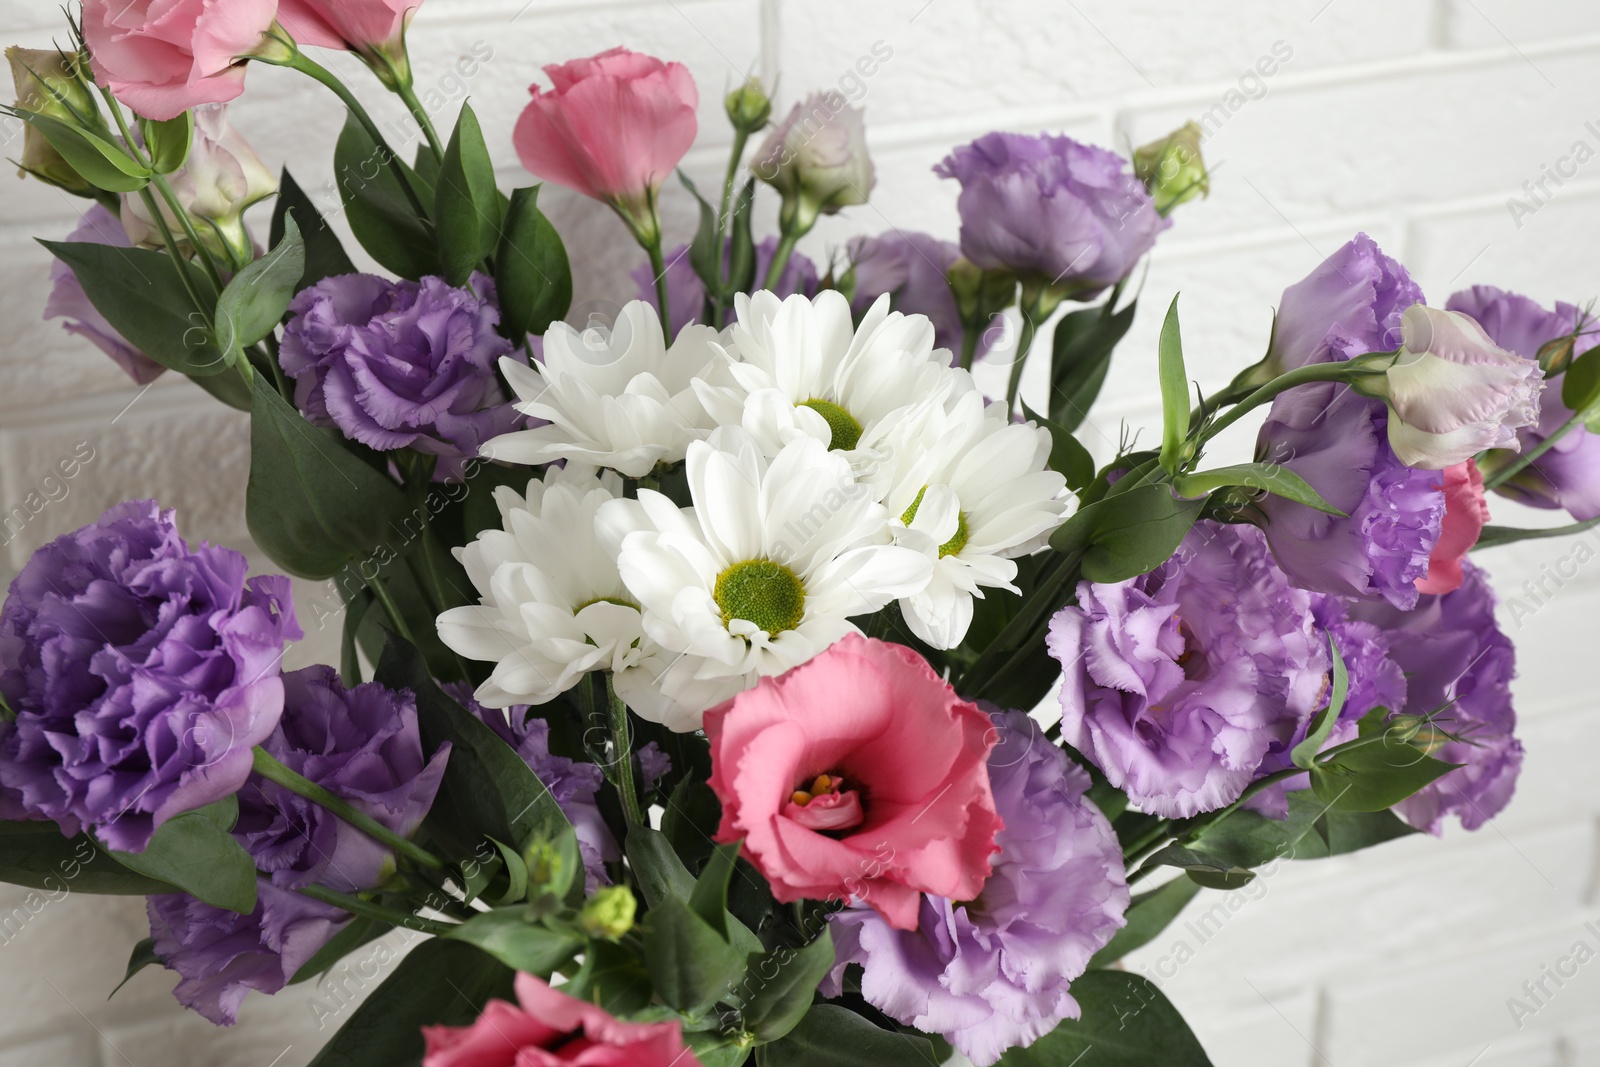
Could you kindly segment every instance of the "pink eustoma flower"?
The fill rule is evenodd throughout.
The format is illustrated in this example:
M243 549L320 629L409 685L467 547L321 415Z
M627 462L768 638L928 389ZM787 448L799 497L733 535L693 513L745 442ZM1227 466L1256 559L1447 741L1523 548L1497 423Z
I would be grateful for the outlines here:
M412 15L421 5L422 0L280 0L278 19L299 45L361 52L376 51L395 53L400 49L406 27Z
M639 227L648 223L653 195L687 152L697 133L698 91L688 70L681 63L669 63L619 47L595 56L545 67L554 88L532 87L533 100L516 124L513 141L522 163L533 174L614 206Z
M1436 595L1450 593L1461 587L1464 579L1462 561L1477 542L1490 515L1484 492L1484 481L1474 459L1447 468L1441 472L1446 504L1441 533L1432 551L1427 575L1415 581L1416 588L1423 594Z
M519 974L514 982L518 1005L491 999L477 1021L467 1028L435 1026L422 1028L426 1046L423 1067L693 1067L702 1067L701 1061L683 1043L678 1021L644 1024L619 1020L598 1006L560 993L532 974Z
M724 806L718 842L744 841L744 855L769 879L776 900L849 899L872 906L899 930L916 928L922 892L964 901L977 897L989 875L1002 820L997 816L986 761L997 737L986 714L959 697L909 648L851 634L802 666L763 682L706 714L705 727L714 754L711 786Z
M197 105L229 101L243 93L245 70L242 60L260 47L277 14L277 0L83 0L82 27L96 80L134 111L150 120L165 121Z

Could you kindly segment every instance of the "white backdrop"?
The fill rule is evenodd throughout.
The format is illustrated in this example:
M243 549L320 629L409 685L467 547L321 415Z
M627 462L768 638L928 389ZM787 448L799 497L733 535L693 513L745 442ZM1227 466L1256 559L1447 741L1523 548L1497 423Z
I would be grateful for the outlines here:
M1408 265L1435 303L1468 284L1490 281L1548 301L1600 296L1600 166L1588 162L1600 147L1600 5L1560 0L808 0L428 0L412 31L419 87L437 92L446 122L469 91L510 185L521 182L508 132L539 65L622 44L688 63L702 87L702 139L686 166L704 185L720 175L727 138L719 96L749 71L779 76L779 101L832 85L863 97L880 181L873 204L824 222L802 247L820 261L850 234L898 228L955 236L955 187L929 172L948 147L994 128L1059 131L1121 149L1207 115L1213 197L1184 207L1154 257L1142 313L1086 435L1103 457L1122 424L1153 427L1155 314L1180 290L1190 368L1210 390L1262 353L1276 296L1360 228ZM1219 1067L1570 1067L1600 1064L1600 962L1553 980L1580 940L1600 950L1600 797L1590 756L1600 737L1590 684L1600 590L1571 542L1546 541L1483 555L1500 588L1528 606L1502 619L1520 647L1519 706L1529 753L1520 793L1507 812L1478 834L1407 840L1356 856L1274 870L1247 893L1204 895L1191 914L1129 963L1159 982L1188 1015ZM1 534L0 569L9 577L35 547L126 497L154 497L178 509L186 534L249 549L242 518L247 424L184 382L164 379L141 394L103 357L40 319L48 259L30 238L65 236L81 204L34 183L7 183L0 208L0 506L49 499L25 528ZM293 1067L304 1064L378 973L358 960L326 985L248 1001L239 1027L225 1032L177 1009L168 972L145 972L108 1003L130 946L145 933L141 902L67 896L48 901L0 886L0 1067ZM257 69L234 118L269 161L285 160L310 190L331 178L329 155L342 116L324 91L281 70ZM542 198L572 249L578 289L574 320L614 308L640 255L610 213L554 189ZM41 45L60 30L53 4L0 0L0 41ZM337 619L317 631L323 592L302 587L299 610L313 637L290 666L323 658ZM89 447L94 456L69 483L43 481L57 461ZM686 240L693 220L686 196L668 192L669 230ZM870 79L840 82L874 45L893 54ZM1497 504L1498 522L1529 519ZM1509 997L1536 1009L1514 1020Z

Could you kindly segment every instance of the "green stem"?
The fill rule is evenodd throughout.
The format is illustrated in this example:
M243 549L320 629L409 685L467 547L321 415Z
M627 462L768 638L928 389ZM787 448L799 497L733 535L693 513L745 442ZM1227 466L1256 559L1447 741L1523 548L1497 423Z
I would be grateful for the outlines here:
M1056 601L1062 588L1070 581L1081 558L1081 551L1058 556L1040 575L1033 595L1021 606L1016 614L996 638L961 676L957 691L970 695L981 692L983 686L1001 674L1002 658L1014 647L1024 651L1029 647L1031 633L1043 617L1051 616L1059 605Z
M1356 366L1360 357L1356 359L1340 362L1315 364L1286 373L1252 392L1227 413L1216 420L1203 431L1202 442L1215 437L1245 414L1275 398L1279 394L1299 386L1318 382L1348 380L1357 373Z
M424 867L442 871L446 866L444 862L411 841L395 833L332 792L295 772L258 746L253 751L255 772L264 778L320 806L367 836Z
M1485 490L1492 491L1531 465L1570 432L1583 422L1585 412L1576 412L1557 429L1557 430L1505 468L1486 478L1484 485Z
M773 259L763 283L763 289L774 291L795 249L800 234L783 230Z
M609 718L613 744L613 765L616 770L615 784L620 794L625 815L630 827L648 825L639 802L634 775L630 728L627 705L616 695L613 674L606 672L606 688L609 707Z
M981 328L975 324L963 324L962 350L960 356L960 365L962 369L970 371L975 360L977 349L981 339Z
M1021 306L1022 324L1016 357L1012 367L1007 393L1007 408L1008 416L1014 409L1027 359L1035 340L1040 316L1040 308L1034 303Z
M327 87L341 100L383 154L385 163L394 175L417 218L426 222L430 216L412 185L404 164L389 146L379 127L349 88L332 73L297 50L293 58L280 64L305 74Z
M396 926L440 936L451 932L453 926L409 914L332 890L320 885L308 885L297 890L301 895L342 909L354 915L369 918Z
M162 236L165 246L183 285L198 311L202 314L209 325L212 320L213 307L203 300L190 275L185 260L180 253L176 238L148 187L141 190L139 194Z
M169 206L219 294L224 287L220 271L211 252L202 242L191 217L164 176L157 175L151 180Z
M442 162L445 154L445 147L439 136L430 116L418 97L410 80L402 79L396 85L394 90L410 111L418 123L435 157Z
M666 344L670 347L674 338L671 328L670 315L669 292L663 255L661 234L658 227L654 239L642 242L647 252L656 290L661 325Z
M720 328L725 310L723 291L729 280L726 276L725 241L734 194L737 184L740 165L749 139L749 133L743 129L736 128L726 172L720 206L715 225L716 272L719 284L713 296L713 326Z
M366 583L382 606L399 635L414 646L417 642L385 583L381 577L375 574L369 578L365 578Z

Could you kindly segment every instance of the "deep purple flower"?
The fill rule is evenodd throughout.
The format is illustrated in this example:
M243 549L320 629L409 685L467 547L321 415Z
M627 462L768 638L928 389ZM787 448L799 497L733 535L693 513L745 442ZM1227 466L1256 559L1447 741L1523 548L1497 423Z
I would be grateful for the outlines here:
M666 280L671 328L679 332L684 326L702 321L705 309L706 288L689 260L689 245L680 245L666 255ZM772 291L783 297L800 294L811 297L816 294L819 282L817 269L812 260L797 251L791 256ZM777 250L777 238L768 237L755 245L756 261L752 291L765 289L765 279ZM630 276L637 286L639 298L659 310L654 276L648 263L632 271ZM731 238L725 243L725 266L732 247ZM729 321L732 317L732 301L724 315ZM714 324L719 328L726 322Z
M44 309L44 319L63 319L66 331L84 338L109 355L137 384L146 385L164 372L165 368L128 343L92 304L72 269L58 259L50 268L52 288ZM97 202L85 212L76 228L68 236L69 242L92 243L122 248L133 248L120 219Z
M1514 733L1516 718L1509 684L1516 673L1514 644L1499 629L1494 616L1495 598L1484 573L1468 561L1464 566L1465 584L1450 594L1423 597L1412 611L1402 613L1385 604L1353 604L1351 615L1385 630L1393 659L1407 675L1407 698L1404 709L1408 715L1432 716L1435 728L1453 738L1432 754L1441 760L1462 765L1395 807L1395 811L1411 825L1434 834L1440 834L1445 816L1455 814L1467 830L1479 829L1511 800L1524 752Z
M673 764L670 757L653 741L642 746L636 755L639 768L639 788L642 793L647 793L656 787L659 782L671 772Z
M1294 470L1346 517L1333 516L1273 494L1259 500L1267 538L1280 567L1300 588L1362 599L1383 598L1403 609L1417 602L1416 580L1427 575L1429 557L1439 537L1445 510L1442 474L1404 466L1389 447L1385 404L1359 396L1341 383L1315 383L1290 390L1276 397L1258 438L1258 458ZM1286 290L1276 319L1269 362L1278 372L1399 347L1400 316L1423 296L1400 264L1385 255L1370 238L1361 233L1318 266L1307 278Z
M342 798L400 836L408 837L418 828L432 806L448 761L448 743L427 759L423 750L414 695L369 682L347 690L333 667L316 665L283 675L284 712L278 728L261 746L287 767ZM390 850L312 802L258 776L240 794L240 816L234 831L262 872L271 874L276 885L289 889L315 883L343 892L359 892L378 885L394 872L394 858Z
M1576 332L1573 359L1600 343L1594 323L1584 321L1584 312L1572 305L1559 301L1551 312L1529 298L1490 286L1478 286L1453 294L1446 308L1474 317L1497 345L1530 360L1536 359L1540 348L1548 342ZM1563 508L1581 522L1600 516L1600 437L1578 423L1529 466L1499 486L1497 491L1534 507ZM1542 393L1540 421L1519 431L1520 453L1527 454L1556 432L1574 414L1561 400L1559 382ZM1517 458L1514 452L1494 452L1484 468L1492 471L1494 462L1509 463Z
M549 724L542 718L529 714L529 705L517 705L504 709L486 708L473 698L471 688L464 683L449 683L444 690L464 707L476 714L518 753L549 790L576 831L590 890L610 882L603 864L621 858L619 846L600 812L596 798L604 778L602 769L595 764L579 762L552 754L549 747Z
M1077 604L1063 609L1051 622L1048 650L1063 665L1062 739L1089 758L1144 811L1179 819L1226 806L1238 798L1269 752L1286 744L1321 699L1330 663L1325 641L1313 622L1311 594L1294 588L1274 565L1258 533L1250 528L1203 521L1195 526L1173 558L1149 574L1117 584L1079 583Z
M994 715L1000 739L987 761L996 808L1005 825L996 838L1000 849L982 893L969 903L924 896L916 931L898 931L870 908L851 908L831 916L837 962L822 991L836 996L846 966L862 965L862 993L870 1003L904 1024L942 1035L980 1067L995 1063L1008 1048L1027 1045L1081 1012L1068 987L1121 926L1129 898L1120 846L1105 817L1086 797L1090 776L1047 740L1028 716L1015 712Z
M931 320L935 328L935 347L959 354L964 334L957 303L948 279L949 269L962 255L959 246L923 233L892 231L877 236L852 238L848 251L856 272L856 286L852 309L860 317L882 293L891 293L893 310L906 314L922 314ZM996 337L992 328L981 333L976 353L979 357L988 351ZM1004 318L996 316L992 325L1000 325Z
M166 966L181 975L173 994L183 1004L217 1025L233 1025L245 996L252 990L270 995L282 990L302 967L343 928L350 918L344 911L258 879L258 907L248 916L207 905L187 894L156 895L146 899L154 950Z
M1112 152L1059 135L1028 135L994 132L956 150L933 169L938 176L958 179L962 187L958 202L962 254L982 269L1011 271L1025 278L1042 279L1075 298L1087 299L1128 276L1170 221L1160 217L1146 188L1131 172L1128 160Z
M38 550L14 581L0 617L0 687L17 718L0 736L0 782L17 793L31 817L54 819L69 835L89 826L112 849L140 852L165 820L237 793L251 771L253 746L270 736L283 710L284 688L278 672L285 641L302 637L294 616L288 578L246 578L248 563L240 553L204 544L192 550L178 533L171 513L143 500L114 506L97 521Z
M1406 680L1400 665L1391 658L1388 633L1371 623L1350 617L1347 603L1336 597L1320 595L1313 598L1313 619L1319 631L1333 640L1344 662L1349 684L1340 716L1322 749L1356 739L1358 720L1377 707L1397 711L1405 706ZM1287 793L1310 788L1309 776L1297 775L1258 793L1247 806L1281 819L1287 816ZM1306 718L1283 745L1273 747L1261 764L1258 777L1291 767L1290 750L1305 739L1311 720ZM1331 697L1331 683L1316 704L1316 712L1328 708Z
M496 377L497 360L512 351L512 344L494 332L500 318L489 279L474 275L474 291L449 287L440 278L393 282L373 275L353 274L326 279L294 297L280 352L282 367L296 379L296 404L313 424L336 427L351 439L383 452L406 448L440 457L438 478L458 477L466 461L477 456L483 442L516 428L521 417L509 405Z

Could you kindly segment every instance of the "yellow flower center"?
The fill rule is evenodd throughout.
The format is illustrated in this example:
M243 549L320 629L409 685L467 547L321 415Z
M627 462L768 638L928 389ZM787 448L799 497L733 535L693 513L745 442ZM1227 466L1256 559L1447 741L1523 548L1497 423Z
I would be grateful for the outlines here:
M811 398L798 405L810 408L823 417L831 432L830 449L847 451L855 448L859 442L863 432L863 428L859 421L840 405L824 399Z

